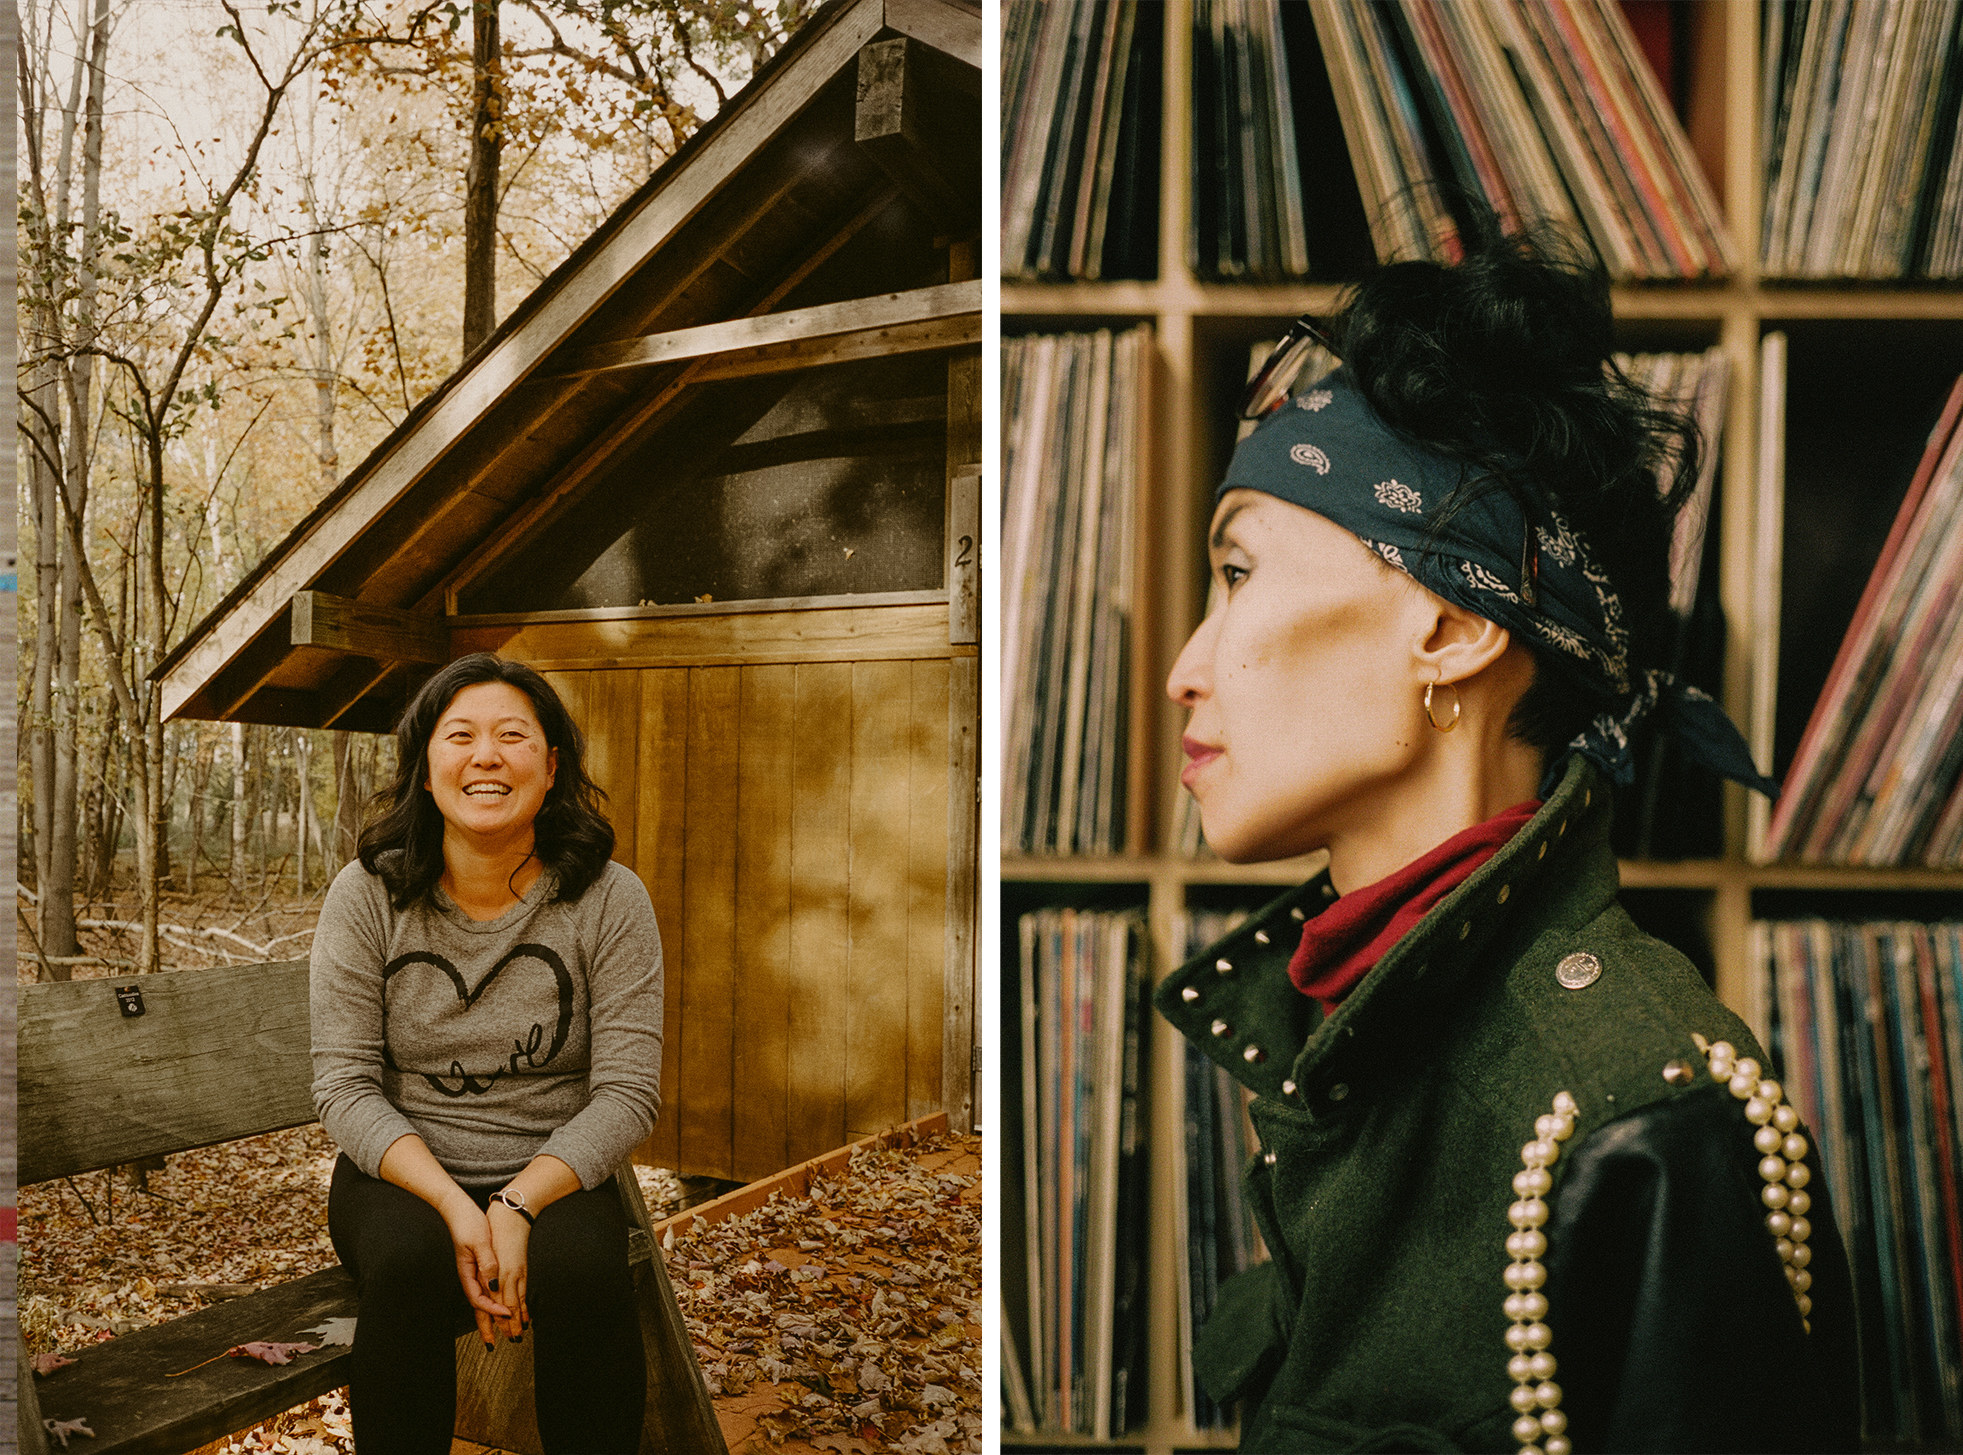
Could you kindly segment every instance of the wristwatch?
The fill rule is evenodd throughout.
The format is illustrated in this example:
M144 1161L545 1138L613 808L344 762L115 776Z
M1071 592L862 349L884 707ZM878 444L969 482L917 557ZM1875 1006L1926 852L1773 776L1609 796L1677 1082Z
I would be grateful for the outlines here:
M491 1195L491 1201L497 1202L518 1213L529 1226L535 1223L534 1215L526 1207L523 1193L512 1188L505 1188Z

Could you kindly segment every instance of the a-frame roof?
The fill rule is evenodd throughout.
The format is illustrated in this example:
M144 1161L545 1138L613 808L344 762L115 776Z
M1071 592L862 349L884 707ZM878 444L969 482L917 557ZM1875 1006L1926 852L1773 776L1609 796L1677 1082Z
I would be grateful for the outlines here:
M963 0L833 0L546 280L158 664L164 716L374 729L389 727L416 672L447 657L446 607L576 502L612 453L643 438L706 382L871 355L978 343L982 285L882 276L893 242L979 235L981 12Z

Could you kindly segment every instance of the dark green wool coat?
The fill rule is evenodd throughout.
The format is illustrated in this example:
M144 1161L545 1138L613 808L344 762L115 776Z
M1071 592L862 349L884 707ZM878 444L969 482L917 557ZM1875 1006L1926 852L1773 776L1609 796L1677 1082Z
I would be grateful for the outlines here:
M1695 1035L1766 1063L1761 1047L1680 954L1638 930L1617 902L1618 872L1608 841L1610 797L1594 770L1576 758L1557 790L1527 826L1397 944L1327 1020L1285 974L1303 924L1335 898L1325 874L1282 897L1167 979L1156 994L1159 1011L1256 1094L1251 1114L1263 1148L1242 1179L1273 1261L1229 1282L1194 1352L1199 1374L1216 1398L1240 1401L1244 1451L1517 1450L1504 1275L1522 1149L1563 1091L1576 1103L1575 1126L1550 1171L1546 1320L1574 1450L1855 1449L1854 1333L1844 1254L1814 1162L1812 1332L1806 1333L1762 1206L1758 1158L1742 1103L1710 1075ZM1562 959L1584 952L1601 964L1593 983L1570 990L1556 976Z

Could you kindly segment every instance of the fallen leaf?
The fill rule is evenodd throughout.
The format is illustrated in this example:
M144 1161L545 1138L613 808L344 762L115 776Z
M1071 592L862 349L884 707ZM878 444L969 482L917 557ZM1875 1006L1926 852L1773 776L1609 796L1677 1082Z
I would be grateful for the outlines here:
M319 1336L320 1346L351 1346L357 1320L353 1317L330 1318L321 1324L301 1331L306 1334Z
M62 1367L74 1364L75 1360L58 1353L44 1353L33 1356L32 1365L35 1374L45 1376Z
M319 1346L314 1344L255 1341L234 1346L219 1354L186 1369L166 1376L172 1378L181 1377L226 1357L255 1359L270 1365L286 1365L296 1355L315 1351Z
M94 1439L94 1433L86 1423L86 1417L69 1420L43 1419L44 1426L49 1434L59 1440L62 1448L68 1448L68 1435L73 1434L80 1434Z

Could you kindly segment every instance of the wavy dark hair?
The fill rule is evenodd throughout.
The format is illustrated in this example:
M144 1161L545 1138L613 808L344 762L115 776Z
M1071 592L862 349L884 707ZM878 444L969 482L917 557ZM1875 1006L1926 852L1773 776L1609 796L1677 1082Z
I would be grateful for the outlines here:
M441 715L463 688L503 681L527 695L557 760L554 778L534 821L534 855L555 877L554 899L575 902L596 880L612 856L616 835L602 808L606 795L589 777L584 766L584 737L551 685L531 667L487 653L477 653L454 660L434 674L415 695L396 726L397 766L393 780L376 794L358 840L357 855L364 869L381 877L398 911L429 894L442 875L444 822L428 789L428 744Z
M1491 209L1468 204L1460 226L1465 256L1454 265L1412 260L1385 266L1356 287L1335 323L1338 347L1367 400L1392 428L1474 468L1433 522L1433 536L1469 502L1501 489L1513 496L1531 523L1544 523L1551 507L1578 529L1620 596L1629 633L1630 677L1639 683L1647 667L1666 665L1674 628L1668 604L1668 558L1673 519L1696 480L1702 441L1694 419L1659 405L1615 366L1609 279L1597 258L1548 224L1507 235ZM1570 742L1608 703L1565 671L1538 643L1529 642L1539 670L1509 721L1509 732L1546 754Z

